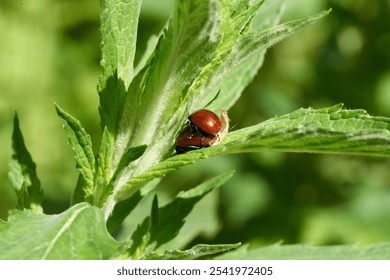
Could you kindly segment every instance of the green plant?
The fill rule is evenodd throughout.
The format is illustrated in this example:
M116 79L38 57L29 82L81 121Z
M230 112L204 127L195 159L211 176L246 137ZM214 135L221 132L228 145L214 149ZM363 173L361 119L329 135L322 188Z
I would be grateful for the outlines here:
M91 139L78 120L56 105L56 110L63 122L68 139L73 149L79 176L72 200L72 207L58 215L43 215L41 204L43 192L35 170L35 165L25 146L16 114L14 119L13 154L10 166L10 180L17 194L19 210L12 211L7 222L0 223L0 258L45 259L95 259L106 258L163 259L210 258L218 254L223 258L354 258L356 249L361 253L358 258L388 258L388 243L359 248L349 246L316 248L278 245L251 250L239 244L200 245L184 250L162 246L177 236L185 218L197 202L208 193L222 185L232 176L233 172L222 174L178 195L175 200L160 208L156 196L151 207L151 213L134 231L126 242L117 241L110 236L142 199L156 187L160 178L179 168L204 158L222 154L275 150L289 152L307 152L387 156L390 151L390 118L368 116L364 110L345 110L341 104L322 109L301 109L286 115L272 118L257 125L230 132L219 145L178 155L174 153L175 140L190 113L207 105L214 111L230 108L260 68L267 48L329 13L328 11L308 18L277 25L282 12L283 1L255 1L195 0L177 1L177 6L167 26L158 37L152 37L145 52L135 68L134 61L137 30L141 1L103 0L101 20L102 42L102 74L98 85L102 138L98 157L94 155ZM40 229L42 234L37 238L29 233ZM218 91L222 92L213 100Z

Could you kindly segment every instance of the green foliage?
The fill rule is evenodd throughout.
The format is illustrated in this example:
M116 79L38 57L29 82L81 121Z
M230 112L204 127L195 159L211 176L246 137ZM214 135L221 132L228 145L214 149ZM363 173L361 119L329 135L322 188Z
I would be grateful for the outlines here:
M388 156L390 136L389 131L390 118L369 116L364 110L348 110L342 109L343 105L339 104L332 107L315 110L311 108L298 110L289 114L273 118L259 125L239 130L231 134L227 141L227 151L232 152L257 151L262 148L266 148L270 150L305 152L321 152L347 154L381 156Z
M236 249L242 244L238 243L239 244L219 244L215 245L199 244L187 250L169 250L159 254L153 253L147 255L147 259L166 260L190 260L213 257L213 255L217 255L232 250Z
M259 32L250 29L250 25L262 2L256 2L250 5L241 1L233 2L229 5L212 1L208 3L204 1L180 1L173 16L145 66L134 78L129 86L123 106L123 112L117 125L117 130L115 136L115 152L113 162L113 168L115 168L127 147L147 144L148 148L139 160L128 166L114 185L113 192L104 207L106 217L110 216L118 202L128 198L142 187L142 185L135 186L131 181L139 176L144 176L145 171L153 167L158 163L171 156L175 139L189 113L202 106L205 100L214 98L208 94L215 92L219 83L228 77L237 78L237 74L230 77L237 67L246 63L251 59L264 53L266 49L305 26L309 25L328 13L328 11L306 19L294 21ZM226 90L224 96L237 95L234 91ZM115 41L121 41L122 34L118 33ZM147 178L148 182L159 174L153 174ZM104 111L104 102L101 98L101 111ZM122 17L116 19L121 22ZM119 83L124 85L125 81Z
M113 0L111 1L101 1L101 24L102 40L101 44L102 54L101 64L103 72L101 76L98 89L100 98L100 106L99 110L100 114L102 127L107 127L110 134L115 134L117 130L118 119L122 111L127 88L134 75L134 57L136 49L136 38L139 14L142 1L134 0L130 1L120 0Z
M191 211L195 204L209 192L225 183L234 173L230 172L229 173L220 175L188 191L179 193L174 201L159 209L157 197L154 199L150 216L145 219L138 227L131 238L133 241L129 250L129 254L134 258L144 258L148 259L151 251L152 253L162 245L168 242L176 236L184 223L184 219ZM204 255L200 255L196 254L192 256L196 258ZM221 252L223 252L224 247L221 247ZM212 254L217 253L214 250Z
M201 159L219 154L250 152L265 150L272 150L290 152L304 152L350 154L360 155L389 156L390 133L389 129L390 118L369 116L364 110L350 110L342 109L343 105L339 104L332 107L315 110L311 108L298 110L289 114L272 118L260 124L242 129L229 133L220 145L204 149L197 150L170 158L154 166L146 172L129 180L125 189L147 182L150 178L161 177L183 166L192 164ZM119 199L127 196L123 191L117 194Z
M10 168L11 183L18 196L18 209L30 208L34 210L13 211L7 221L0 223L0 259L104 259L121 258L144 259L188 259L211 258L223 254L220 258L314 258L354 258L358 250L360 258L388 258L388 244L367 247L355 246L314 248L299 245L262 247L249 250L244 246L232 252L225 253L238 248L240 244L193 245L189 249L168 247L180 235L180 231L196 204L210 192L226 183L234 172L222 174L179 194L161 208L157 196L153 199L150 215L144 218L122 242L113 239L108 232L114 235L145 197L154 190L162 177L184 166L193 164L200 159L218 155L269 151L324 153L381 156L388 156L390 144L389 118L369 116L364 110L347 110L341 104L321 109L301 109L269 119L258 124L230 132L218 145L178 155L174 154L175 141L190 113L197 109L208 106L215 111L231 108L254 77L261 66L267 49L328 14L329 10L301 19L278 24L283 12L284 1L208 0L191 0L177 1L172 16L158 37L152 37L137 66L135 62L141 0L101 0L101 74L98 87L100 116L102 133L98 156L95 157L91 137L77 119L56 105L57 114L63 122L66 134L73 150L79 177L73 196L71 208L57 215L46 215L38 213L41 208L42 192L33 161L24 144L17 117L14 118L13 152ZM39 238L29 233L40 230Z
M103 215L100 209L91 206L86 203L81 203L58 215L50 215L38 214L28 210L24 211L20 211L14 210L9 217L8 221L0 224L0 259L39 259L43 260L52 259L104 259L111 258L119 253L122 245L111 237L105 228Z
M83 185L81 187L84 195L85 201L91 202L94 191L95 163L95 159L92 147L92 143L90 137L83 128L78 120L67 113L60 108L61 107L56 106L57 113L64 122L64 126L69 142L71 145L73 150L76 163L76 167L80 173Z
M297 260L382 260L390 258L390 246L387 242L382 244L378 244L366 246L358 245L339 245L318 247L307 245L285 245L277 244L260 248L253 249L249 249L245 246L231 253L227 253L221 256L217 257L217 259L242 259L251 260L255 259L290 260L292 259Z
M25 145L23 137L19 126L19 122L17 114L14 115L14 129L12 137L12 148L13 152L9 166L10 169L9 174L9 178L12 186L16 193L18 198L17 207L19 209L31 209L36 212L42 212L41 202L42 203L43 190L36 172L36 165L33 160Z

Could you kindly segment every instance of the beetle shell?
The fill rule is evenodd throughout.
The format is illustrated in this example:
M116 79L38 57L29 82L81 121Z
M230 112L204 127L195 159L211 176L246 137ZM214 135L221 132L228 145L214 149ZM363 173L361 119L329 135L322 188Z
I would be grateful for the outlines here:
M215 135L219 133L221 129L221 122L218 116L213 112L204 108L193 113L189 118L190 124L191 122L191 126L193 126L203 134L201 135L207 134L211 135Z
M176 150L177 154L179 154L187 152L193 150L212 146L214 142L218 141L218 136L210 135L212 136L205 136L201 134L197 131L192 131L191 129L187 129L180 134L176 141Z
M219 119L217 115L211 111L206 109L202 109L195 112L188 118L188 124L180 134L176 140L176 153L179 154L185 153L192 150L200 149L218 145L223 139L228 132L229 128L229 119L226 111L221 109L221 119Z

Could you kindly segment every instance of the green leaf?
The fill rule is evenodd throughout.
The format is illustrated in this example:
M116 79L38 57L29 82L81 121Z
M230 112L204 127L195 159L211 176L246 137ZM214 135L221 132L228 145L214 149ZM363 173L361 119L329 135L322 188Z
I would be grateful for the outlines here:
M127 181L114 195L116 200L120 201L132 195L133 191L143 186L143 184L155 178L163 177L169 173L178 169L183 166L194 164L197 160L206 158L209 156L219 154L215 151L217 146L210 148L197 150L197 151L179 155L175 155L168 159L152 167L151 169L144 173L134 177ZM210 152L214 152L213 154Z
M217 13L214 1L194 0L176 1L177 6L167 28L161 36L154 52L145 66L138 74L130 85L118 130L118 138L116 144L116 150L124 152L125 147L147 144L149 147L144 158L148 163L137 164L137 169L157 162L169 152L169 144L173 142L174 134L181 128L177 125L181 123L187 113L183 109L177 110L180 101L185 93L184 91L195 78L203 65L209 61L218 42L210 40L211 33L218 22L216 18Z
M116 194L118 201L128 196L128 190L136 189L152 178L161 177L183 166L195 163L197 160L220 154L269 151L323 153L377 156L390 156L390 118L370 116L363 110L351 110L343 109L342 103L334 106L317 110L310 108L297 110L289 114L272 118L257 125L231 132L216 146L192 151L185 154L176 155L152 167L148 171L130 179Z
M85 194L84 190L85 182L81 174L79 174L77 179L76 186L72 195L71 201L71 205L74 205L85 201Z
M99 155L97 172L96 181L96 191L94 195L94 205L101 206L103 205L107 198L111 194L113 187L113 185L119 174L124 171L129 164L133 161L141 157L146 149L146 145L136 147L132 147L128 149L122 157L119 163L116 168L116 170L112 171L113 142L112 137L109 133L107 129L105 129L103 135L100 154Z
M216 85L214 90L210 90L211 93L218 90L222 93L217 100L208 106L212 111L217 112L221 111L221 109L227 110L232 107L241 95L243 91L253 79L262 65L264 60L265 50L256 54L252 57L248 57L244 62L229 73ZM262 31L270 28L278 24L283 13L284 0L275 0L271 1L265 1L260 8L250 25L250 31ZM199 107L205 107L206 102Z
M105 127L103 131L103 133L98 160L97 175L98 180L101 181L102 186L103 185L107 185L111 179L112 175L112 169L111 171L112 166L113 146L113 140L106 127Z
M113 149L113 145L114 141L112 136L109 133L107 127L104 127L101 143L99 155L97 162L97 169L96 176L95 180L96 188L94 195L94 202L93 204L97 206L101 206L111 189L109 185L112 175L112 167Z
M102 57L101 64L103 72L101 76L98 89L100 98L100 106L99 110L101 118L102 127L107 127L111 135L115 135L118 117L122 110L126 91L134 75L134 57L136 49L136 45L138 21L142 0L101 0L101 23L102 41L101 45L102 51Z
M102 206L104 203L107 208L107 205L114 207L110 210L115 211L115 207L117 206L117 203L113 203L112 199L108 204L106 199L111 195L113 190L113 186L115 185L119 175L124 172L130 172L128 169L128 165L142 156L147 147L146 145L141 145L143 146L132 147L128 149L122 157L114 172L114 173L111 177L110 181L105 185L101 185L97 190L95 196L96 205ZM116 220L119 220L115 217L112 217L112 212L111 215L106 217ZM120 216L122 216L122 210L121 212ZM131 198L130 196L127 198Z
M270 28L275 25L279 23L281 18L284 13L286 2L285 0L275 0L271 1L266 1L264 2L254 18L250 27L252 31L262 31Z
M118 228L126 217L128 216L130 212L134 210L134 209L141 200L143 196L140 191L138 191L129 198L125 200L121 201L116 204L114 209L111 215L107 218L107 223L106 221L108 231L111 233L118 229Z
M155 195L152 204L151 213L149 217L149 231L153 231L157 226L159 222L159 212L158 199L157 195Z
M204 99L206 94L218 84L224 83L226 77L230 75L237 76L234 72L239 68L243 72L241 77L248 85L251 80L247 80L243 75L247 74L252 76L256 73L248 72L248 66L251 65L257 67L261 66L262 61L260 61L258 66L253 64L252 60L258 59L262 60L262 56L267 49L306 26L314 23L329 13L331 11L325 11L308 18L292 21L282 24L261 32L251 32L245 33L235 39L230 52L220 54L223 58L223 63L220 62L221 58L219 57L201 69L203 70L194 82L189 90L189 97L200 96L199 92L203 94ZM233 97L230 95L224 98L222 93L220 98L225 100L224 102L220 101L222 105L230 106L234 103L229 103L226 99ZM192 111L200 106L197 104ZM242 83L241 88L245 87ZM236 89L233 86L232 90ZM234 97L235 101L238 98Z
M250 60L262 56L267 48L295 32L301 28L314 22L326 14L327 12L302 20L292 22L260 32L251 28L251 23L257 15L262 1L185 0L177 2L177 7L167 27L162 33L154 51L147 61L143 58L144 68L138 69L125 94L126 85L113 74L107 80L106 86L101 86L101 102L111 110L108 114L112 121L118 121L115 132L108 126L109 133L115 133L115 151L113 161L113 169L118 166L128 147L148 145L143 156L129 165L114 183L113 193L107 200L104 206L106 218L110 217L117 203L127 199L141 188L141 184L135 187L133 180L144 183L160 176L147 171L169 156L173 149L173 144L190 112L213 98L219 84L231 75L231 79L246 77L239 86L240 91L250 82L249 76L254 75L253 66L260 67L261 61L255 65ZM268 16L280 17L280 10L272 6L265 10ZM113 22L111 26L119 25L121 18L107 12L106 16ZM276 21L263 20L263 28L273 26ZM114 93L118 96L115 100L109 99L103 92ZM226 101L215 104L231 106ZM230 97L224 100L230 102ZM140 175L143 179L139 180Z
M103 215L100 209L91 206L86 203L82 203L74 206L61 214L55 215L46 215L33 213L32 211L13 211L6 222L0 224L0 259L60 259L64 260L85 259L106 259L113 258L121 252L121 244L113 239L106 230Z
M325 11L316 15L303 19L288 22L260 32L256 31L248 32L242 32L239 36L232 34L231 40L224 41L217 56L207 65L203 67L201 72L191 86L189 90L188 96L194 98L206 98L207 94L219 84L224 82L229 75L237 76L234 73L238 67L244 67L240 70L247 72L248 68L244 66L246 63L253 64L253 62L248 62L254 59L258 59L262 60L262 56L267 49L306 26L312 24L330 12L331 11ZM253 17L255 12L248 8L247 15ZM195 104L191 111L193 111L205 104ZM250 80L244 78L248 85ZM224 95L222 92L221 96L222 100ZM226 27L228 31L230 27Z
M101 21L102 43L101 41L102 57L101 63L103 71L103 74L100 82L104 82L116 73L118 79L123 81L128 86L133 76L134 66L134 59L136 48L138 21L142 0L101 0Z
M140 145L142 146L131 147L125 151L117 166L114 174L112 177L112 181L116 180L119 174L124 171L127 166L132 162L136 160L142 156L147 148L147 146L145 145Z
M56 109L57 113L64 122L64 126L69 142L73 149L76 162L76 167L80 173L82 177L84 185L82 188L83 189L86 201L91 201L92 199L94 188L95 166L95 159L92 147L92 143L90 137L83 128L78 120L69 114L64 111L58 106L56 104Z
M189 249L185 250L168 250L161 253L152 253L146 256L145 259L166 260L192 260L210 258L220 254L225 253L229 251L234 250L241 246L241 242L236 244L219 244L213 245L203 244L199 244Z
M20 210L26 208L38 212L42 212L41 204L43 195L43 190L36 172L36 165L33 160L25 145L22 133L19 126L19 122L17 114L15 112L14 121L14 127L12 137L12 156L9 165L10 169L9 174L9 178L12 186L16 193L18 198L17 206Z
M226 93L221 94L221 99L226 100L215 104L230 107L254 75L262 62L260 58L266 49L304 26L312 23L323 15L301 21L297 24L293 22L285 27L261 33L252 31L248 28L261 5L262 1L218 1L188 0L178 2L177 7L166 30L160 38L155 51L143 70L139 73L130 86L118 133L121 137L118 147L120 150L124 142L128 142L128 146L147 144L154 150L147 151L146 161L154 163L169 153L168 148L183 122L191 111L203 106L211 100L220 87L225 84ZM276 23L269 20L261 26L270 26ZM247 45L251 38L255 41L249 49ZM275 16L280 10L273 9L277 11L266 15ZM253 62L252 56L256 56L259 61ZM230 89L228 83L238 85Z
M252 151L273 150L288 152L302 152L348 154L355 155L386 156L390 156L390 118L369 116L365 110L351 110L343 109L343 104L339 104L332 107L315 110L311 108L297 110L289 114L273 118L257 125L233 132L221 144L225 146L224 153L248 152Z
M175 200L161 208L160 209L157 215L157 202L155 199L152 208L152 215L146 218L138 227L132 236L132 242L129 254L133 256L133 258L142 258L147 255L150 250L154 250L158 248L162 245L173 239L179 232L184 223L184 219L191 211L196 203L212 190L222 185L232 176L234 172L229 172L215 177L188 191L179 193Z
M241 79L239 88L232 88L232 90L242 90L251 80L246 78L254 75L253 67L259 67L261 62L255 64L250 60L261 57L266 49L302 28L313 23L329 12L324 12L309 18L280 25L261 32L249 28L261 5L260 1L249 2L237 1L227 4L222 1L187 0L178 2L178 6L166 30L161 37L154 52L143 70L139 72L130 86L118 132L119 137L116 139L115 148L118 153L115 162L119 161L117 157L124 153L126 146L147 144L148 148L140 160L129 166L129 172L124 172L114 187L113 196L108 201L108 206L104 208L109 212L113 204L129 197L140 188L142 183L164 174L167 170L161 170L159 162L171 155L174 142L190 112L209 102L215 95L224 78ZM214 108L220 106L231 106L230 99L236 99L238 95L230 95L226 98L222 92L215 102ZM279 18L280 11L271 6L269 14ZM168 162L170 171L176 168L176 163ZM263 26L272 26L273 23L264 22ZM233 71L243 71L238 74Z
M339 245L315 247L315 246L297 244L295 245L283 245L277 244L265 247L253 249L248 249L248 246L243 246L236 250L217 257L217 259L263 260L376 260L388 260L390 257L390 244L388 243L365 245Z
M159 37L163 34L161 34L157 36L156 35L152 35L148 40L146 48L136 67L134 71L136 76L143 68L144 68L148 61L148 60L153 53L155 49L158 42L159 42Z
M130 214L141 200L156 187L160 180L156 179L146 184L143 188L132 195L127 199L116 203L110 216L106 217L107 221L107 228L111 233L118 229L118 228L126 217Z

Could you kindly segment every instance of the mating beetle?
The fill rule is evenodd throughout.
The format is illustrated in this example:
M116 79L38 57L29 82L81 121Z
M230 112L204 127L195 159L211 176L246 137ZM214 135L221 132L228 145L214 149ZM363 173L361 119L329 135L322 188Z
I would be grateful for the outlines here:
M226 111L222 110L221 113L221 119L213 112L206 109L202 109L197 111L190 115L189 119L189 124L184 131L181 132L176 141L176 152L179 154L187 152L192 150L204 148L217 145L225 136L227 134L229 126L229 120Z

